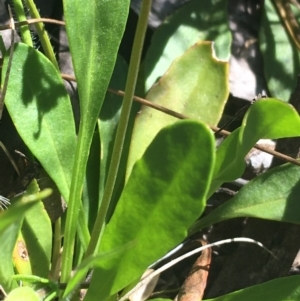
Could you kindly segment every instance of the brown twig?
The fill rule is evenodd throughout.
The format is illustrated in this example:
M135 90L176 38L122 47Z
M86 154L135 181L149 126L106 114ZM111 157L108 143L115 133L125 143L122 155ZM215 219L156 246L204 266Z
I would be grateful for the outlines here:
M30 19L23 21L18 22L14 22L7 25L2 25L0 26L0 30L3 30L16 28L20 27L24 25L28 25L37 23L41 22L46 23L58 24L57 25L65 26L65 22L63 21L47 18L33 18L35 19Z
M212 252L211 248L206 248L208 249L203 250L201 254L193 265L191 270L189 274L185 280L178 294L175 299L177 301L195 301L202 300L207 283L207 281L211 260L211 256ZM203 246L208 244L203 240L198 240Z
M133 100L147 106L179 119L191 119L191 118L187 116L167 108L157 104L155 104L143 98L134 95ZM253 148L255 148L262 151L274 156L275 157L284 161L300 166L300 161L291 157L275 151L266 147L263 147L257 144L255 144ZM225 130L221 130L221 132L219 127L209 125L210 129L224 136L228 136L232 133L230 132ZM125 91L110 89L112 88L108 88L108 91L119 96L123 97L125 93L123 92ZM76 82L76 80L74 76L67 75L65 74L61 74L61 75L63 79Z

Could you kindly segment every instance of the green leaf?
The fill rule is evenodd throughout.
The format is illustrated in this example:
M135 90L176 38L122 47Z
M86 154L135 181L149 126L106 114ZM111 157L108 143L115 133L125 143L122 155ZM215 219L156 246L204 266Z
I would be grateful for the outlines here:
M234 180L242 175L245 167L244 157L259 139L274 139L286 137L294 137L300 135L300 119L296 110L291 106L279 100L270 98L260 100L253 104L244 117L241 127L233 132L219 147L217 151L216 163L214 173L214 177L212 186L210 190L210 194L214 192L223 182Z
M63 83L60 74L44 55L32 48L24 44L15 44L15 46L13 58L5 101L6 106L13 121L21 137L32 153L39 161L50 176L55 182L61 193L66 201L68 200L74 157L74 150L76 142L75 128L70 100ZM8 61L8 57L6 57L4 63L4 70L6 70Z
M217 57L224 60L228 60L230 54L231 40L231 35L228 24L227 5L227 1L219 0L201 0L203 1L194 0L181 7L174 15L169 18L158 28L154 34L149 48L145 58L145 68L146 90L147 92L157 79L165 73L175 59L180 56L190 47L198 41L213 41Z
M40 197L44 198L48 196L50 192L45 190L41 193L29 196L24 196L18 201L16 203L12 200L13 204L5 212L1 212L0 225L0 254L1 252L0 261L0 282L3 287L5 291L9 291L16 286L16 282L10 277L15 274L14 273L12 258L12 254L23 218L26 212L36 204Z
M268 86L272 96L279 98L285 101L288 101L296 86L297 77L300 67L300 55L299 51L295 45L291 40L283 24L280 20L280 18L275 7L271 0L266 0L264 3L264 7L260 29L259 40L260 47L263 55L265 76L267 80ZM299 9L294 11L295 18L300 22L300 14Z
M13 280L11 276L15 274L12 259L13 250L16 243L22 220L20 218L18 222L16 221L0 232L0 245L1 243L0 250L1 254L0 261L0 281L2 286L5 291L9 291L17 286L17 282Z
M5 301L40 301L40 299L36 292L31 288L29 287L20 287L15 289L10 293L8 295L5 299Z
M45 210L43 203L40 200L34 207L27 211L25 217L24 222L22 228L22 233L24 237L29 255L30 262L33 274L37 276L44 277L48 277L50 267L50 263L52 248L52 230L50 218ZM39 187L36 181L37 180L33 180L27 189L26 195L30 195L39 192Z
M251 301L255 300L286 301L295 301L299 300L300 296L300 285L299 287L300 276L291 276L272 280L262 284L257 285L240 290L234 292L229 294L212 299L207 299L204 301Z
M66 288L64 292L62 301L66 301L70 300L71 296L75 293L77 288L87 275L88 271L97 266L101 265L102 262L107 260L111 258L115 258L119 256L120 255L124 254L125 251L132 248L133 244L134 243L129 243L125 245L124 245L113 251L104 254L91 256L83 261L76 269L75 273L74 274L68 283Z
M62 258L62 268L61 281L65 282L69 279L72 267L76 228L77 223L82 191L89 152L95 127L105 95L113 70L117 55L117 53L126 24L129 7L129 0L117 1L108 1L104 0L90 1L83 6L81 0L64 0L64 14L66 21L66 26L79 93L81 118L75 157L75 161L67 213L64 247Z
M186 237L188 227L195 221L205 208L207 190L209 186L214 159L214 138L209 129L202 123L185 119L161 130L147 149L143 157L135 165L131 175L124 189L115 211L104 233L99 253L110 251L131 241L136 243L132 249L116 259L107 261L94 271L92 282L86 297L87 301L96 300L95 297L101 295L104 300L110 295L115 293L140 277L146 268L155 261L160 258L179 243Z
M106 95L104 103L100 113L99 119L99 127L101 142L101 170L100 181L99 198L101 201L103 193L108 171L109 163L111 158L114 139L118 123L122 105L122 101L120 97L109 92ZM119 56L117 60L113 74L109 86L114 89L125 90L125 86L128 69L126 62Z
M300 207L299 199L300 189L300 170L298 166L289 164L285 164L260 175L243 187L233 198L217 208L207 215L196 222L190 231L193 233L209 225L232 218L239 217L253 217L271 220L300 224L300 217L299 213Z
M172 64L168 71L150 91L146 98L154 103L161 105L175 111L186 115L194 119L200 120L212 125L216 125L221 117L225 103L229 94L228 85L228 63L219 61L213 57L212 46L212 42L199 42L190 48ZM176 122L177 118L167 115L144 105L135 122L134 128L128 161L127 173L126 177L129 177L133 164L140 158L156 134L165 126Z

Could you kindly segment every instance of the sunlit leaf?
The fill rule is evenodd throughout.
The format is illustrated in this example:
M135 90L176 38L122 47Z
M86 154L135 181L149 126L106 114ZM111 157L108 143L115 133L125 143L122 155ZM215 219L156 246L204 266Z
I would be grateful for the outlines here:
M111 294L115 293L140 277L149 265L164 255L186 237L188 227L193 223L205 208L207 190L209 186L214 159L214 139L210 130L202 123L189 120L178 122L161 130L152 142L141 159L135 165L110 222L105 230L101 245L100 252L107 252L132 241L136 244L132 248L114 260L108 260L95 270L86 300L94 300L99 294L105 299Z
M215 223L232 218L239 217L253 217L284 222L300 224L300 217L299 213L300 207L299 197L300 191L300 171L299 166L289 164L285 164L260 175L243 187L233 198L217 208L207 215L196 222L190 232L194 232Z
M227 6L227 1L219 0L194 0L184 5L164 22L155 32L145 58L145 71L146 91L148 91L157 80L160 77L167 71L173 61L180 56L190 47L198 41L213 41L216 55L219 59L228 60L230 54L231 40L231 35L228 23Z
M199 42L190 48L180 57L174 62L166 73L150 91L146 98L152 102L188 116L194 119L203 121L211 125L216 125L221 117L223 109L229 93L228 86L228 63L220 61L213 57L212 47L212 43L208 42ZM168 115L143 105L143 108L136 117L130 150L126 178L128 178L133 165L142 155L156 134L164 127L177 121L177 118Z

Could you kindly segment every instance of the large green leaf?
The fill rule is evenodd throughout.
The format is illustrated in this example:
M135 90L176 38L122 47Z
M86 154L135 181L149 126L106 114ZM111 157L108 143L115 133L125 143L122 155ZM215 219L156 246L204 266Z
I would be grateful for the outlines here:
M197 221L190 231L193 232L197 231L209 225L232 218L239 217L252 217L300 224L300 214L299 216L300 206L299 198L300 192L300 170L298 166L286 164L273 169L255 178L241 189L238 194L228 201L211 212L211 213Z
M76 139L75 128L72 110L69 97L65 89L63 82L59 73L48 59L42 54L36 50L24 44L15 44L15 46L13 58L5 101L6 106L13 121L21 137L34 155L39 161L50 176L55 182L66 201L68 200L74 157L74 149L76 145ZM7 68L8 58L6 57L4 63L4 70Z
M81 118L80 123L77 147L76 148L75 161L67 214L65 240L62 262L62 270L61 281L67 281L70 276L73 259L73 251L75 243L76 226L87 162L93 134L100 111L113 70L116 59L117 53L126 24L129 7L129 0L115 1L100 0L96 1L89 1L84 4L79 0L63 0L64 10L64 14L66 21L66 26L79 93Z
M252 301L256 300L263 301L295 301L299 300L300 296L300 285L299 287L300 276L290 276L269 281L265 283L257 285L240 290L234 292L229 294L212 299L207 299L204 301Z
M199 42L190 48L172 64L168 71L150 91L146 98L154 103L161 105L175 111L186 115L194 119L200 120L212 125L216 125L221 117L226 100L228 96L228 63L219 61L213 57L212 42ZM176 118L144 106L138 116L135 122L128 162L127 175L127 179L131 171L133 165L143 154L145 150L155 136L163 127L172 123L176 122Z
M289 100L291 94L295 88L300 66L300 52L290 38L283 24L280 20L278 13L271 0L264 1L264 6L259 37L259 43L263 55L265 76L267 80L269 89L273 97L277 97L285 101ZM300 11L298 9L294 11L296 19L300 22Z
M228 24L227 5L227 1L219 0L193 0L183 6L172 16L165 21L155 32L145 58L145 68L146 90L147 92L157 79L164 74L175 59L180 56L190 47L198 41L213 41L217 57L224 60L228 60L230 54L231 40L231 35Z
M111 294L115 293L135 280L139 278L147 267L156 260L160 258L186 237L188 227L193 223L205 208L207 190L209 186L214 159L214 140L210 130L203 124L195 121L185 120L176 123L161 130L147 149L143 157L135 165L118 203L115 211L104 233L99 253L110 251L131 241L135 243L132 249L116 259L107 261L95 270L89 290L86 297L87 301L96 300L100 294L104 301Z
M242 175L245 167L244 158L257 141L264 138L273 139L298 136L300 135L300 119L296 110L291 106L278 99L261 99L251 106L244 118L241 127L233 132L220 146L217 151L216 163L214 173L213 183L210 192L210 194L224 182L234 180Z

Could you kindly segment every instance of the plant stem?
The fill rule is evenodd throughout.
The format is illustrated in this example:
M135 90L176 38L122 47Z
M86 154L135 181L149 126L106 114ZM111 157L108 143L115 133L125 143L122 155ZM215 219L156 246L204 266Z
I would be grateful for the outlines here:
M21 0L13 0L13 10L14 10L17 17L18 21L26 21L27 19L24 10L23 4ZM24 25L20 27L20 32L22 39L23 42L29 46L33 47L33 44L30 32L29 27L28 25Z
M47 33L44 27L44 23L39 22L35 24L35 26L36 30L42 45L44 51L46 56L53 64L56 68L58 70L60 69L59 68L54 52ZM35 4L32 0L26 0L26 2L28 6L31 17L36 19L40 18L40 16Z
M148 23L148 17L151 7L152 0L143 0L139 18L135 35L128 73L122 109L116 135L112 156L108 173L106 185L104 191L103 197L92 233L91 240L85 255L87 257L95 253L99 247L103 231L102 231L105 224L105 220L113 192L118 171L123 148L129 118L137 79L145 35Z

